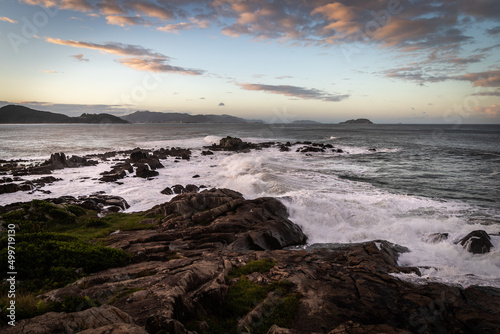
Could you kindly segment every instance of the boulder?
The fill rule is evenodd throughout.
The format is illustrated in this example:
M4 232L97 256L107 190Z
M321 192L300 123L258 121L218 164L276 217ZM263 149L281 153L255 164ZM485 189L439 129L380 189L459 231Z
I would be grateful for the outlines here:
M137 151L133 151L130 155L130 158L131 162L135 163L135 166L138 167L143 165L146 164L149 166L149 169L153 170L164 167L160 162L157 156L151 155L147 152L140 150L135 150Z
M245 147L245 143L239 138L227 136L226 138L222 138L219 143L219 146L224 149L229 150L240 150L244 148Z
M157 171L153 170L151 170L149 166L146 164L142 163L138 163L134 165L136 165L137 166L136 171L136 175L137 177L146 178L150 178L156 176L160 175L159 174Z
M118 324L127 324L132 325L133 321L132 317L119 309L110 305L104 305L100 307L94 307L83 311L71 313L60 313L50 312L31 319L22 320L13 327L9 326L1 331L5 334L26 333L35 334L58 333L72 334L90 330L87 334L91 333L95 334L104 332L94 330L110 325L112 329ZM137 334L141 334L146 331L141 332L135 329Z
M160 192L165 195L170 195L174 194L174 193L170 187L167 187Z
M488 253L493 245L490 240L491 240L490 236L483 230L478 230L471 232L459 241L460 245L461 245L468 251L474 254L481 254Z

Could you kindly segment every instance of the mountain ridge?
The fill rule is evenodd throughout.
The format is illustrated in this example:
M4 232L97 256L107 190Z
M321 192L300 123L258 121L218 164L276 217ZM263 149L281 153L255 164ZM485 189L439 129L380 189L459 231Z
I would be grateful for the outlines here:
M87 124L110 123L129 123L129 122L118 117L107 113L95 114L84 113L77 117L71 117L63 114L37 110L20 105L7 105L0 108L0 124L42 124L53 123L58 124L63 123L78 123Z
M226 114L218 115L213 114L199 115L193 115L186 113L169 112L169 113L162 112L140 111L135 112L121 117L121 118L131 123L257 123L262 121L249 120L242 118Z

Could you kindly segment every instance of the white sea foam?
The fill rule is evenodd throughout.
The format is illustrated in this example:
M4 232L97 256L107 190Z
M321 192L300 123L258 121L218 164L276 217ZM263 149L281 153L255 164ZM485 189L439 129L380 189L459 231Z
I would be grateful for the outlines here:
M402 274L397 277L417 281L437 280L467 286L473 284L500 286L500 237L492 237L494 247L490 253L482 255L471 255L455 242L473 230L482 229L490 233L498 233L498 225L488 225L472 224L469 218L482 215L479 209L462 202L454 202L392 193L366 183L340 179L336 174L340 171L348 171L359 175L371 169L370 167L351 165L343 161L338 154L332 152L307 155L296 152L280 152L277 147L246 153L215 152L212 156L201 156L201 146L219 141L220 137L206 136L178 144L174 141L147 142L152 146L157 147L194 145L191 161L182 160L176 163L172 157L161 161L165 168L156 170L161 174L150 181L129 175L120 181L121 184L99 182L99 174L110 169L114 162L101 162L98 166L53 171L53 176L64 179L42 188L53 192L49 194L20 192L0 195L0 205L39 198L56 197L66 195L80 196L102 191L107 194L121 196L132 206L127 212L146 210L173 198L159 193L167 186L190 184L230 188L240 192L247 198L270 196L279 197L289 209L291 220L300 225L308 236L309 243L344 243L383 239L408 247L411 252L400 255L400 265L421 267L423 279ZM449 232L449 239L433 244L426 241L430 233ZM366 148L344 147L353 154L369 154ZM34 179L40 176L30 176L23 179Z

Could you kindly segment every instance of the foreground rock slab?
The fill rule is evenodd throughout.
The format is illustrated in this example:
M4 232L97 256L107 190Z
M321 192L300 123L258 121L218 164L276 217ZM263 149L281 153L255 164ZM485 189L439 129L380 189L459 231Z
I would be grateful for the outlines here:
M102 306L75 313L50 313L20 322L19 326L0 329L4 333L78 333L163 333L219 333L216 322L209 322L210 317L226 318L228 300L238 284L256 288L268 289L262 298L247 296L245 301L253 305L247 314L239 315L232 332L251 333L263 323L269 322L267 333L500 333L500 289L473 286L466 289L432 282L418 285L396 278L393 273L419 274L418 269L397 266L399 253L409 250L382 240L353 244L323 244L305 247L306 238L299 226L289 220L287 210L278 200L271 198L245 199L237 192L226 189L213 189L195 193L180 194L167 203L155 207L146 214L158 224L153 229L121 232L108 237L106 241L112 247L123 249L133 256L132 263L120 268L109 269L83 278L65 287L44 293L41 297L46 301L60 301L69 296L89 298ZM289 295L295 297L296 303L288 323L277 325L269 314L280 307L284 292L271 288L285 285ZM235 274L239 270L263 261L269 266ZM79 327L72 325L84 316ZM292 249L284 249L293 245L300 245Z

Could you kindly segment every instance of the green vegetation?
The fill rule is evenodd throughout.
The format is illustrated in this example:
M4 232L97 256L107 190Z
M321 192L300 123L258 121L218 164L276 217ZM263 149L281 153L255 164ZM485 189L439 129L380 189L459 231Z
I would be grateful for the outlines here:
M16 293L16 319L25 319L30 318L49 312L72 312L81 311L96 306L100 306L100 304L86 296L85 297L77 296L65 296L62 302L46 302L40 299L38 299L34 293ZM6 296L2 296L0 299L0 304L5 313L4 305L8 304L11 299ZM0 319L0 325L4 324L5 319Z
M140 221L146 218L156 218L154 217L146 217L141 213L112 213L103 218L98 217L97 212L74 205L57 205L39 200L34 200L29 203L21 205L21 209L11 212L2 215L2 219L8 224L17 224L19 227L17 233L31 233L48 232L65 233L73 235L84 241L88 241L106 237L112 232L118 230L138 230L151 228L157 224L139 224Z
M43 291L61 287L81 277L84 273L88 274L109 268L123 265L128 262L130 255L120 250L91 244L69 235L49 232L29 233L16 235L16 261L17 279L21 281L20 287L32 292ZM0 257L7 258L7 237L0 239ZM0 278L6 277L8 263L4 260L0 265ZM81 275L76 270L80 268L84 271Z
M233 269L228 278L232 278L224 304L220 310L210 310L214 312L207 315L202 315L188 323L187 328L201 333L238 333L238 320L243 318L258 305L263 302L270 293L273 293L275 298L264 305L261 319L252 323L252 327L245 329L252 333L266 333L273 324L286 328L290 326L293 322L299 305L299 299L297 294L292 292L294 284L285 280L265 285L252 282L246 275L256 272L263 273L268 272L277 262L267 259L262 260L251 261L242 267ZM208 323L210 329L208 332L203 330L197 326L200 320Z
M263 259L261 260L256 260L248 262L245 266L238 268L233 268L233 269L229 275L231 277L238 277L242 275L247 275L255 272L262 273L268 272L269 270L275 266L276 262L268 259Z
M130 255L124 251L103 246L101 241L95 242L96 239L108 236L110 232L117 230L134 230L151 228L154 224L139 224L140 221L146 218L143 214L137 213L132 214L114 213L102 218L97 216L97 212L74 205L57 205L39 200L24 204L18 210L3 214L0 219L5 227L13 223L16 227L15 242L15 268L17 272L16 297L16 308L18 319L33 317L49 311L69 312L95 306L95 302L83 297L66 297L62 303L46 303L34 297L39 293L64 286L86 275L113 267L122 266L129 263ZM4 232L0 237L0 258L7 259L9 238ZM0 283L0 307L5 311L8 304L6 282ZM3 260L0 264L0 280L6 278L9 263ZM6 320L2 318L0 325Z

